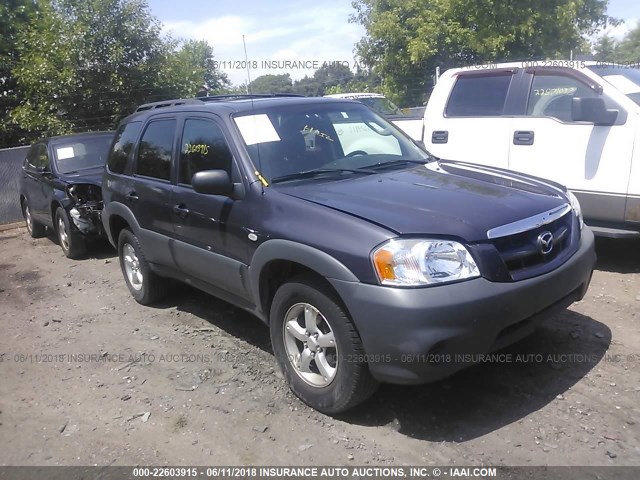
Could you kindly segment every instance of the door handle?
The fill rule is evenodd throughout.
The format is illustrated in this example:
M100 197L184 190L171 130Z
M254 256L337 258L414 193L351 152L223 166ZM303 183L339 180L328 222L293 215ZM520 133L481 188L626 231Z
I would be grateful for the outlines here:
M534 131L515 131L513 138L513 145L534 145Z
M432 144L446 144L448 141L448 131L433 131L432 134L431 140Z
M186 208L186 205L182 204L178 205L174 205L172 211L181 218L186 218L190 212L188 208Z
M139 198L136 192L134 191L130 191L126 196L127 200L128 200L131 202L135 202L139 200Z

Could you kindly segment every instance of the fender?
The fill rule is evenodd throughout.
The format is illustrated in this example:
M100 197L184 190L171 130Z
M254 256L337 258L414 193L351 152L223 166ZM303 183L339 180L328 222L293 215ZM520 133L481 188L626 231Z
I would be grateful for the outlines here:
M129 225L136 236L139 236L140 230L140 226L131 210L123 204L116 202L111 202L105 205L102 216L104 230L106 233L110 243L117 248L117 239L112 238L112 233L110 229L110 220L113 215L117 215L123 218Z
M283 260L297 263L311 269L327 279L334 279L349 282L359 282L359 280L346 266L330 255L313 247L287 240L276 239L263 242L255 251L248 271L248 275L251 291L256 301L256 305L261 305L259 283L261 271L268 263L275 260Z

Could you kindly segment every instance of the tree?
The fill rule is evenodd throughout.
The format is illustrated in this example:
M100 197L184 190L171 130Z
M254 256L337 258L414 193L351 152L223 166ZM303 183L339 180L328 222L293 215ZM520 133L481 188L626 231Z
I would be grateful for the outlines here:
M190 40L181 45L179 49L174 54L169 57L169 73L172 77L171 83L177 87L177 90L184 92L188 96L193 96L198 89L203 85L207 85L209 89L209 94L220 94L230 87L230 83L226 75L215 68L214 63L213 48L205 41L200 41Z
M363 63L382 77L384 92L395 101L403 105L421 103L436 67L446 68L495 61L519 60L530 58L568 57L571 50L582 48L585 37L591 35L611 20L606 14L607 0L557 0L545 2L489 0L356 0L352 3L356 11L351 20L365 26L366 36L357 44L357 53Z
M289 74L273 75L275 74L266 74L258 77L249 83L249 89L250 93L293 93L293 87L291 78Z
M40 0L38 9L28 27L18 34L17 50L20 58L13 71L22 95L20 105L11 111L11 121L38 136L45 136L69 133L73 131L112 129L121 118L131 113L141 103L186 96L192 97L203 82L211 82L214 88L223 88L227 79L213 68L213 50L203 42L180 42L161 35L160 22L149 14L146 0Z
M594 58L599 61L603 61L610 62L615 61L616 57L616 53L617 45L615 40L610 36L605 34L598 39L593 48L594 52Z
M627 33L623 39L617 46L615 51L616 53L616 60L622 62L634 62L637 64L640 60L640 21L636 26L636 27Z
M0 44L0 148L14 145L20 137L26 133L11 124L9 114L19 103L19 94L17 90L17 82L13 74L13 69L20 59L17 47L18 39L18 33L25 29L36 11L36 5L33 0L4 0L0 5Z

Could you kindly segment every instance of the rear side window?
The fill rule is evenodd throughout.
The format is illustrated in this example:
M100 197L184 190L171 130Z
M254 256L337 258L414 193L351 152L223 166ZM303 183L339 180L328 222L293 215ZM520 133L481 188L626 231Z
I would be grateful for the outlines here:
M186 184L191 184L191 180L194 174L200 171L218 169L226 170L230 177L232 176L232 155L221 130L218 125L211 121L200 119L186 119L184 126L180 157L180 170L179 183Z
M176 122L175 120L159 120L150 123L143 134L138 151L136 174L153 178L170 181L171 175L171 160Z
M133 148L142 124L141 122L132 122L120 126L116 134L108 159L107 164L109 171L119 174L124 173L129 156Z
M462 75L457 79L448 101L445 111L446 116L451 117L472 116L476 117L491 116L500 116L503 111L512 76L511 72L506 72L493 75Z

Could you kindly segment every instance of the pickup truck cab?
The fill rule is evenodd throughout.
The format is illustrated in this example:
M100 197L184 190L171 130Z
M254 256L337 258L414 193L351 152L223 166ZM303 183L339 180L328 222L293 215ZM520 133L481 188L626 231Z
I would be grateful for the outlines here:
M483 65L448 70L441 76L434 89L425 111L425 146L436 156L503 168L555 181L567 186L579 198L585 220L597 234L615 237L627 236L640 238L640 70L629 66L598 62L566 61L525 61L512 63Z
M422 141L423 135L423 119L422 115L419 116L409 115L404 112L392 102L383 95L375 93L343 93L341 94L335 94L325 95L325 97L332 98L350 99L359 101L383 116L407 134L408 136L417 141Z
M294 394L313 407L331 415L349 409L371 395L379 382L420 383L441 379L472 363L463 354L479 354L499 349L528 335L548 315L584 297L595 261L593 233L583 224L578 201L560 185L497 169L444 161L432 157L368 107L351 100L321 98L251 97L230 98L222 96L169 101L144 105L120 123L107 163L103 185L103 225L112 244L118 249L123 278L134 299L145 305L167 297L167 278L183 281L251 312L268 324L275 357ZM355 150L351 131L369 131Z

